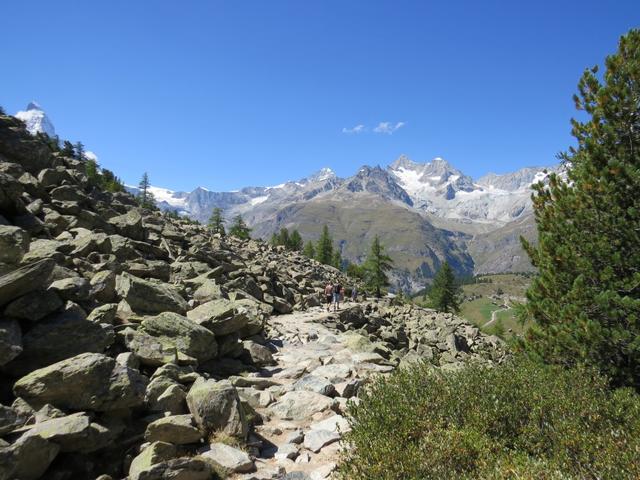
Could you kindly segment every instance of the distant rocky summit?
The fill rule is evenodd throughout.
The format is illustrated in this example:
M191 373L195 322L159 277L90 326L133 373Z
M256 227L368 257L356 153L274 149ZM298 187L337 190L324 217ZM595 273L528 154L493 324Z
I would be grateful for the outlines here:
M85 162L50 150L50 145L30 135L21 121L0 115L0 424L0 479L213 479L222 474L244 479L291 478L327 479L335 467L347 399L355 400L371 374L386 374L400 365L423 359L439 369L456 369L468 362L500 363L505 354L502 342L453 316L408 306L394 306L385 301L362 301L334 313L323 310L321 292L327 281L339 281L349 288L354 282L333 268L260 241L218 237L189 219L173 219L161 212L140 209L129 193L107 193L91 185L85 173Z
M33 135L40 133L46 134L53 138L55 135L55 129L51 121L40 105L35 102L30 102L27 106L26 110L17 112L15 117L21 120L25 123L27 131Z

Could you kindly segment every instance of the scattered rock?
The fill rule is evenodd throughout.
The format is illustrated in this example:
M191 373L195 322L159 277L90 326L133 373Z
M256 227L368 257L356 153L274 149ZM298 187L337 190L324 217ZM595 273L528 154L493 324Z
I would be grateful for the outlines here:
M237 473L251 472L255 468L254 463L244 451L238 449L222 443L214 443L209 446L209 449L199 454L200 458L212 465L214 467L220 467L230 472Z

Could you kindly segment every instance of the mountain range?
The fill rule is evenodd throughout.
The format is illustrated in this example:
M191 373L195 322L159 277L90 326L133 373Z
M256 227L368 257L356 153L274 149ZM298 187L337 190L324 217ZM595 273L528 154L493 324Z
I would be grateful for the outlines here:
M267 187L247 187L237 191L214 192L200 186L190 192L176 192L165 188L151 187L158 206L206 222L215 206L221 208L228 219L240 214L252 228L254 235L266 238L281 228L298 229L305 240L317 240L324 224L328 225L344 258L354 262L364 261L369 243L378 234L395 261L394 284L409 290L419 289L431 278L444 260L448 261L460 275L514 271L531 271L532 267L520 245L520 234L534 241L536 234L532 213L531 185L545 179L551 171L557 171L558 167L529 167L507 174L488 174L475 181L440 157L423 163L401 156L386 168L363 166L352 177L340 178L328 167L305 178ZM135 187L128 187L135 194Z
M352 177L340 178L329 168L324 168L307 177L273 186L246 187L236 191L215 192L200 186L189 193L153 186L151 190L160 209L174 211L206 223L214 208L221 207L227 220L239 214L252 227L254 236L267 238L282 228L298 229L305 241L318 239L324 224L328 225L344 259L353 262L362 262L375 235L379 236L394 261L393 285L408 290L418 290L428 283L443 261L448 261L459 275L513 271L529 271L533 269L520 245L520 235L535 241L536 233L532 212L531 185L544 179L552 171L558 171L558 167L529 167L505 174L488 174L475 180L439 157L427 162L416 162L403 155L386 167L364 165ZM16 116L24 120L32 134L40 131L51 134L53 126L37 103L31 103L25 112L19 112ZM137 193L137 187L129 186L131 193Z

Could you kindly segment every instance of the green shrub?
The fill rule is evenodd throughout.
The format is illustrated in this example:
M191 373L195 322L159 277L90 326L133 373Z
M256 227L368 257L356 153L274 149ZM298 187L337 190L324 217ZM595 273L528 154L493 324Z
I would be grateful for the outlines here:
M591 371L538 365L522 357L494 368L471 366L455 373L441 374L423 364L399 371L388 377L376 380L361 396L360 405L350 405L348 416L353 430L345 435L346 445L339 471L342 478L351 480L430 479L617 479L640 478L640 397L630 389L610 391L606 379Z

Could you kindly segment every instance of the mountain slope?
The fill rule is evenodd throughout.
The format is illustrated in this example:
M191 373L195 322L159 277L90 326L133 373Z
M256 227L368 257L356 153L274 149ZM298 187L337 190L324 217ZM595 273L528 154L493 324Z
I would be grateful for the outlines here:
M25 123L27 131L31 134L34 135L38 133L45 133L51 137L55 137L55 129L51 121L41 107L35 102L30 102L25 111L20 111L16 113L15 117L21 120Z

